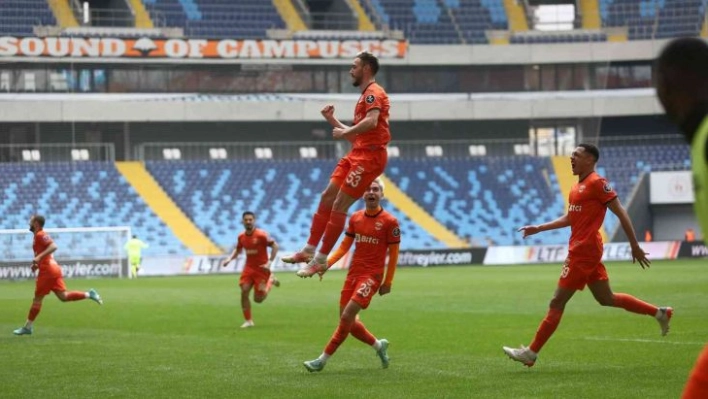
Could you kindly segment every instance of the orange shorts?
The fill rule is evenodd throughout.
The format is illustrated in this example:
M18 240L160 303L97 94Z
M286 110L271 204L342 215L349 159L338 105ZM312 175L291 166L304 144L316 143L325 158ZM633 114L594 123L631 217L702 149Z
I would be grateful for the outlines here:
M385 147L381 147L381 149L372 150L358 149L353 150L339 161L331 176L331 180L340 186L340 190L354 198L358 198L362 197L369 185L384 172L387 162L387 151Z
M350 300L355 302L361 306L365 310L369 305L374 296L378 291L381 284L381 276L361 275L359 276L347 276L340 297L340 307L343 308L348 304Z
M586 285L599 281L608 281L609 279L606 269L603 263L599 262L577 261L567 258L562 268L561 275L558 282L559 287L571 290L583 290Z
M62 291L66 291L65 283L62 277L43 277L39 276L36 281L35 296L45 296L52 292Z
M266 285L271 273L270 270L258 267L245 267L240 277L239 281L239 285L248 284L252 286L257 294L266 294Z

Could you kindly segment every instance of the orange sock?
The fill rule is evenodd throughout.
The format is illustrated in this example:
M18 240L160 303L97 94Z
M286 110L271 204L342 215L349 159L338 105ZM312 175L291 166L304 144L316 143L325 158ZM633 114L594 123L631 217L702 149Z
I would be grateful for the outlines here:
M533 341L529 347L533 352L538 353L555 331L560 322L563 312L562 310L550 308L546 316L539 326Z
M312 222L310 230L310 235L307 242L309 246L317 247L324 233L330 218L331 210L332 210L331 206L327 206L320 204L317 211L313 216Z
M27 319L33 322L36 318L37 316L40 312L42 304L40 303L35 303L33 302L30 309Z
M347 213L345 212L332 211L322 241L322 243L318 252L325 255L329 254L339 238L345 226Z
M324 353L331 356L335 353L338 348L345 340L349 334L352 329L354 323L350 322L340 319L340 323L325 348Z
M356 320L354 324L351 329L350 334L362 342L366 343L367 345L372 346L376 342L376 338L367 330L365 326L360 320Z
M248 320L252 320L251 315L251 309L243 309L243 315L245 320L248 321Z
M85 293L83 292L76 291L72 291L67 293L66 294L67 301L77 301L86 299Z
M708 398L708 345L706 345L699 357L690 375L682 395L680 399L703 399Z
M618 294L614 294L613 299L613 306L615 307L622 308L630 312L641 314L654 316L659 308L655 306L640 300L632 296L627 294L620 293Z

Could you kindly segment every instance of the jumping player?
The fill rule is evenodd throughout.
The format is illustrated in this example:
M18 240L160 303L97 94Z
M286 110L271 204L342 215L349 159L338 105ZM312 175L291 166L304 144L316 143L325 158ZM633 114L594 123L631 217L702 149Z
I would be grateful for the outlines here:
M333 128L333 138L347 140L352 143L352 150L339 161L330 178L329 184L321 195L317 211L314 215L307 244L302 250L288 257L282 257L283 261L289 263L310 262L296 273L303 278L327 269L327 256L337 241L345 226L348 208L362 196L369 186L385 169L387 162L387 145L391 138L389 127L389 98L385 91L375 80L380 65L377 57L368 52L362 52L356 56L350 70L354 87L361 87L362 93L357 103L352 127L345 125L334 116L334 106L328 105L322 109L321 114ZM320 242L319 252L315 253Z

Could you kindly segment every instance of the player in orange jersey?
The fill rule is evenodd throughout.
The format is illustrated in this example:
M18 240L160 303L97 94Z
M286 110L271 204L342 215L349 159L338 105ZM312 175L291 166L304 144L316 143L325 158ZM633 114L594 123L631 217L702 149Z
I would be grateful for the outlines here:
M352 143L352 150L339 161L330 178L329 184L321 195L317 211L314 215L307 244L302 250L291 256L282 258L283 262L292 263L310 262L296 273L300 276L311 276L320 271L326 270L327 256L337 241L345 226L348 208L362 196L372 182L384 172L387 162L387 145L391 138L389 127L389 99L387 93L374 79L379 67L378 59L370 53L362 52L356 56L350 70L354 86L361 88L362 93L357 103L352 126L345 125L334 116L335 108L331 105L325 106L321 112L323 116L333 127L332 134L334 138L347 140ZM321 240L319 251L315 253Z
M33 324L40 311L44 297L52 292L63 302L90 299L101 305L102 300L99 294L93 289L86 292L73 291L67 292L60 265L55 260L52 254L57 250L57 246L52 239L43 229L46 219L40 215L33 215L29 221L30 231L34 234L33 245L34 258L31 267L33 272L38 270L34 298L25 325L13 331L14 335L31 335L33 331Z
M512 359L520 362L529 367L535 363L538 353L557 327L560 322L566 303L570 300L577 290L581 290L587 285L599 305L622 308L630 312L652 316L659 322L662 336L667 334L672 313L672 307L657 307L627 294L613 293L605 267L602 263L603 245L599 230L603 223L607 208L617 215L631 246L633 262L638 262L642 268L649 267L650 263L645 253L639 245L630 219L613 189L606 180L595 172L595 167L600 155L597 147L590 144L580 144L573 152L570 158L573 175L577 175L580 181L572 187L569 197L569 207L567 213L554 221L536 226L530 225L519 228L524 238L543 231L561 228L570 226L569 254L563 266L557 288L550 303L550 309L540 325L530 346L518 348L503 347L504 352Z
M230 256L222 262L223 267L237 258L241 251L245 248L246 262L240 277L239 283L241 290L241 305L245 321L240 328L248 328L254 326L251 313L251 304L249 298L251 289L255 287L254 298L255 303L262 303L266 298L273 285L279 287L280 283L271 272L270 268L278 253L278 245L265 231L255 227L256 216L253 212L247 211L242 214L242 222L246 231L239 234L236 247ZM267 247L271 247L270 258L268 254Z
M340 320L338 326L323 352L317 359L304 362L304 366L311 372L321 371L329 358L343 342L350 333L359 340L374 348L382 363L383 369L389 366L387 351L389 343L386 339L376 339L358 318L358 313L369 306L370 302L375 294L385 295L391 292L391 287L397 264L400 239L400 228L396 218L381 208L380 201L383 196L383 184L378 180L374 180L368 187L363 196L367 208L356 212L351 216L345 237L340 246L327 260L328 267L334 264L345 255L355 241L356 246L348 273L340 297ZM384 267L387 251L389 256L388 265L384 278Z

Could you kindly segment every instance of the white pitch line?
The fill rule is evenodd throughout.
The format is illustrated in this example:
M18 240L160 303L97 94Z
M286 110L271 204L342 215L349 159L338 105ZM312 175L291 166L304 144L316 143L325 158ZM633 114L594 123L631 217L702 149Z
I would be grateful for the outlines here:
M598 341L610 341L625 342L648 343L666 344L675 345L691 345L702 346L708 344L708 342L686 342L684 341L680 342L664 340L648 339L635 339L621 338L599 337L583 337L587 340Z

